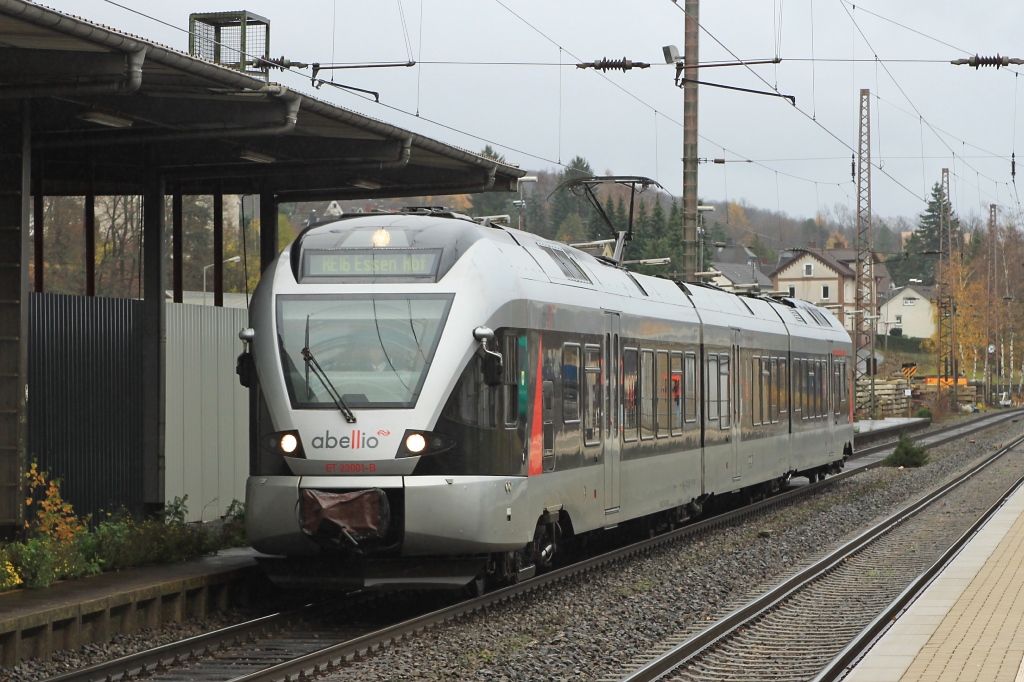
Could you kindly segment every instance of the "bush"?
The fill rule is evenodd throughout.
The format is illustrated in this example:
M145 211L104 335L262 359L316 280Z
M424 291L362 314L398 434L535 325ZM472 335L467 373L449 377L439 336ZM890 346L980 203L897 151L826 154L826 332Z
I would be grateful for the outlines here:
M0 593L18 587L45 588L57 580L154 563L176 563L214 552L223 547L245 545L244 506L238 500L231 503L221 532L211 532L201 523L187 523L187 497L176 498L154 517L138 517L123 510L111 513L89 533L88 518L79 518L61 496L59 479L52 479L34 463L26 474L28 519L22 532L24 540L0 547Z
M52 545L54 541L41 537L28 540L24 542L11 545L10 550L13 564L25 586L34 589L49 587L56 579L57 560L54 554Z
M901 337L903 334L903 329L899 327L893 327L890 331L890 336L895 337Z
M918 418L932 419L933 415L932 410L926 407L922 407L916 411L915 416Z
M881 461L881 466L896 467L916 468L926 465L928 461L927 449L923 446L917 444L913 441L905 434L901 434L897 445L895 449L891 454Z
M241 547L247 545L247 541L244 516L245 514L244 504L236 499L231 502L228 508L225 515L221 541L223 547Z
M15 566L12 561L12 547L0 546L0 592L4 592L20 586L23 582Z

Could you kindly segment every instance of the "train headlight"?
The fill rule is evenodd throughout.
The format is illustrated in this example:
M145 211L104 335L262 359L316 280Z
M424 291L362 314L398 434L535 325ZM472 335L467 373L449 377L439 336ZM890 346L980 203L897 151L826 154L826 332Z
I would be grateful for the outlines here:
M405 445L410 452L414 454L420 454L427 446L426 440L422 434L418 433L412 433L406 438Z
M456 443L454 439L446 435L428 431L408 430L404 435L396 457L400 458L407 457L428 456L444 452L454 447Z
M298 440L294 434L286 433L280 440L279 446L282 451L288 454L294 453L298 446Z
M297 431L291 430L264 435L262 442L265 449L277 455L286 456L296 458L305 458L302 442Z

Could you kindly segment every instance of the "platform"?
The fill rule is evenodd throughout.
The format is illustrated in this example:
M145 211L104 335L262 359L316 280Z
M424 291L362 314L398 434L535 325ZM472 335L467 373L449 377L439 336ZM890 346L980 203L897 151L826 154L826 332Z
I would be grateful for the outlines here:
M874 420L861 420L854 422L855 437L853 442L856 450L879 442L891 440L904 433L912 433L928 427L931 423L931 418L913 418L891 417L886 419Z
M265 585L254 559L257 553L248 547L220 551L215 555L177 564L141 567L60 582L41 590L17 590L0 594L0 665L9 667L29 657L48 657L53 651L76 648L89 642L106 641L115 633L131 633L142 627L157 627L165 622L203 616L237 602L240 595Z
M1024 682L1024 555L1024 490L1019 490L1010 498L920 596L881 637L844 680L848 682Z

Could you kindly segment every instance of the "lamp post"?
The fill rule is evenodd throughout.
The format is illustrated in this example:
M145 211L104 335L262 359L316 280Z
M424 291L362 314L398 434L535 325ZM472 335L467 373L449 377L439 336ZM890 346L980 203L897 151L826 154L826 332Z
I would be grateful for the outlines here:
M518 228L521 232L523 227L523 214L525 203L523 195L523 183L536 183L538 180L537 176L525 176L518 179L517 185L519 192L519 200L512 203L519 208L519 215Z
M203 305L207 305L207 276L208 270L216 265L216 263L204 266L203 270ZM235 256L221 261L224 263L237 263L241 261L241 256Z

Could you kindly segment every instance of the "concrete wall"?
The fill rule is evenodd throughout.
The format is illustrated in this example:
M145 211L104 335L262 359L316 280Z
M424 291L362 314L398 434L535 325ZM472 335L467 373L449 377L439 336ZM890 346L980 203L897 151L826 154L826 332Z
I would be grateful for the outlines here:
M168 503L187 494L188 520L211 520L222 516L233 499L244 500L249 465L248 436L248 392L239 385L235 371L236 357L243 351L237 332L248 325L248 310L167 303L165 471L165 498Z

